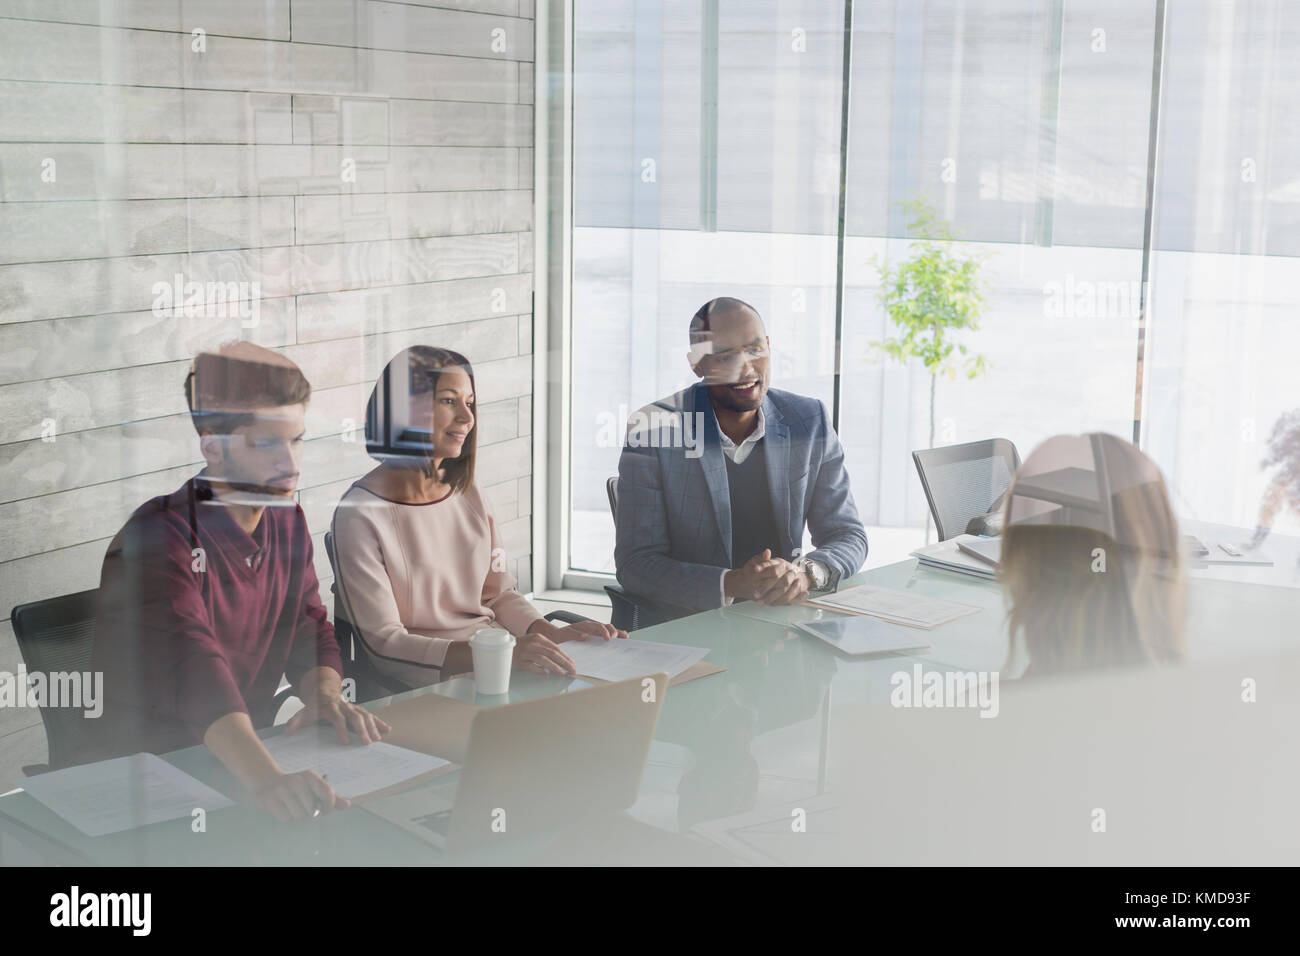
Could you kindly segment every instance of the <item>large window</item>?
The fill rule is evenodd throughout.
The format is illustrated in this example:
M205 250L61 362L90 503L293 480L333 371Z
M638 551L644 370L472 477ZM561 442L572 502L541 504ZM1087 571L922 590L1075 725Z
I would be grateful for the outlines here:
M1300 350L1300 291L1296 257L1300 255L1300 128L1295 121L1300 98L1300 64L1293 53L1300 34L1300 7L1282 2L1222 3L1197 0L1169 5L1151 271L1152 311L1145 377L1143 444L1171 480L1175 506L1183 515L1250 526L1254 521L1267 478L1261 467L1273 427L1283 414L1300 406L1300 383L1294 369ZM1295 517L1281 514L1276 529L1297 531Z
M984 255L988 294L980 328L960 340L990 363L980 378L938 379L933 392L937 445L997 436L1013 439L1024 455L1050 434L1099 430L1133 436L1160 462L1186 516L1251 525L1262 486L1259 462L1271 423L1300 401L1285 364L1300 333L1294 284L1285 281L1297 249L1299 134L1293 124L1300 74L1284 53L1300 28L1300 14L1279 1L1165 4L1155 0L754 0L572 0L568 30L572 62L572 192L552 199L570 203L569 344L566 553L555 555L559 573L612 572L613 531L604 484L616 472L626 414L695 381L686 359L688 318L717 294L745 298L763 313L773 348L773 386L818 397L835 411L857 502L873 545L869 566L899 559L924 540L927 507L909 453L929 443L931 380L923 365L886 362L871 346L890 332L878 300L877 263L898 262L911 244L903 202L924 198L952 228L959 253Z

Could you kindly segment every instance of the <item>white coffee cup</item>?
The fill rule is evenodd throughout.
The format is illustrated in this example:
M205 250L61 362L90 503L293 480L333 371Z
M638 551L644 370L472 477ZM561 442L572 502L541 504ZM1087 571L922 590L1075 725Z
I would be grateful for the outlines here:
M478 693L488 695L500 695L508 692L513 659L513 652L516 642L515 638L505 630L497 627L486 627L478 630L470 640L475 684Z

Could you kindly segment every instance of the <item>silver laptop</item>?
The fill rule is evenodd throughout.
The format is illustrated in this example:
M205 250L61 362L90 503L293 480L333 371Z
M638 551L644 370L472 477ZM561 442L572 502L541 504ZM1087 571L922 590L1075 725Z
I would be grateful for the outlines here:
M635 802L669 678L662 673L478 711L472 721L464 766L459 774L450 774L430 786L367 800L363 808L440 849L456 850L537 832L624 809Z

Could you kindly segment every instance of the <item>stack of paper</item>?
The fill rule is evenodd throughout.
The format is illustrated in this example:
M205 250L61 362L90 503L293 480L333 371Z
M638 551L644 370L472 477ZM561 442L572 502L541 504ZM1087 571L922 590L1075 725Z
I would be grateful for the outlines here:
M962 535L954 539L960 551L964 553L976 557L996 569L1000 564L1002 539L998 537L979 537L967 535Z
M965 552L958 546L961 541L979 547L973 543L985 540L973 535L960 535L954 538L915 550L911 554L916 557L921 565L942 570L953 571L987 580L995 580L997 572L997 568L986 561Z
M212 811L232 806L231 800L153 754L141 753L41 774L24 781L24 790L87 835L96 837L161 822L190 817L195 809Z
M1253 550L1241 542L1247 535L1242 535L1236 542L1228 540L1224 541L1218 540L1204 542L1206 554L1187 546L1186 552L1193 566L1204 565L1251 566L1271 566L1275 563L1267 554L1259 550Z
M584 641L564 642L560 647L576 663L578 675L612 682L663 672L671 679L679 675L706 656L709 649L628 639L605 640L598 638Z
M446 765L446 760L381 742L363 745L350 733L351 743L343 744L338 741L337 732L332 726L314 726L291 736L281 734L262 740L265 746L282 770L288 773L310 770L324 778L335 792L345 798L351 799L404 782L414 777Z
M929 629L978 611L979 607L931 598L913 592L866 585L861 585L808 601L812 605L845 613L867 615L905 626Z

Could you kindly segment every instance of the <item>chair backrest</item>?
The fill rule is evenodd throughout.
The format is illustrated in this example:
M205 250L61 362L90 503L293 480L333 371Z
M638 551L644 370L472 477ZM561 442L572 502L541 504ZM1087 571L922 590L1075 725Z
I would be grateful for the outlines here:
M354 657L350 608L343 593L333 543L333 531L326 531L324 538L324 545L334 579L331 585L331 591L335 597L334 622L337 643L344 660L345 671Z
M615 521L617 520L618 484L619 480L618 476L612 476L607 479L606 485L607 495L612 515Z
M17 606L10 612L17 645L28 672L53 673L85 673L91 670L96 618L96 588L80 592ZM56 769L75 763L77 748L84 730L84 710L76 707L41 707L40 711L47 738L49 768Z
M331 589L335 598L334 628L343 661L345 679L350 678L355 682L356 698L359 703L409 689L393 681L387 680L380 675L367 655L364 639L354 623L354 617L336 558L332 531L327 531L324 540L326 552L334 577Z
M988 513L1008 487L1020 463L1018 453L1013 443L1006 439L996 438L912 452L913 458L941 541L964 533L970 520Z

